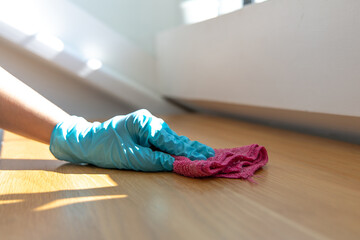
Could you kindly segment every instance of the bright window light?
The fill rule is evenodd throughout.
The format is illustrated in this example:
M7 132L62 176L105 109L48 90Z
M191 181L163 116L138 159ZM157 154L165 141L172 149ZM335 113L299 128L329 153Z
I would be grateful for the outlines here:
M182 11L184 20L185 23L189 24L198 22L217 17L219 14L219 1L217 0L189 0L182 3L181 4Z
M229 13L242 8L244 1L242 0L188 0L181 3L181 7L184 21L186 24L190 24L202 21L216 17L223 14Z
M23 1L19 2L19 1L12 0L10 1L1 1L0 8L0 21L1 21L8 26L24 35L29 36L35 35L38 31L38 27L35 20L31 15L29 10L29 6L35 4L30 1Z
M1 21L12 28L15 29L25 35L30 36L36 34L37 30L35 26L31 21L27 21L27 19L23 18L19 18L19 17L6 14L4 15L2 15Z
M100 60L96 59L89 59L86 64L88 65L86 66L92 70L97 70L101 68L102 66L102 62Z
M78 73L78 75L82 77L86 77L93 72L101 68L103 64L102 63L100 60L96 59L92 58L94 59L91 59L87 60L86 64Z
M37 40L45 45L50 48L58 52L61 52L64 48L64 43L58 38L52 35L43 33L40 33L36 35L36 40Z
M220 14L224 14L229 13L242 8L243 6L243 0L220 0L219 12Z

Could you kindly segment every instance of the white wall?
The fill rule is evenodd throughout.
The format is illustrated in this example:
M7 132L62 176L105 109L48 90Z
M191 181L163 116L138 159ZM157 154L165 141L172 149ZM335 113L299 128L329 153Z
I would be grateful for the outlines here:
M160 31L174 27L182 24L182 18L179 4L180 0L104 0L100 1L96 0L68 0L77 5L101 21L114 30L127 38L132 42L150 54L154 54L155 39L155 35Z
M243 0L104 0L100 1L96 0L68 0L87 12L117 32L125 37L147 52L154 55L156 53L155 48L155 37L159 32L185 24L189 24L205 20L226 13L230 12L243 7Z
M14 43L26 51L37 54L53 64L58 66L84 82L136 108L146 108L155 114L177 113L182 112L179 108L165 101L160 94L156 86L156 60L153 56L140 48L120 34L82 9L66 0L36 0L30 1L15 0L11 1L0 1L0 36ZM96 70L89 68L87 62L91 58L99 59L102 63L102 67Z
M126 114L136 109L132 108L102 92L83 83L75 77L54 66L48 62L24 51L16 46L0 38L0 66L1 66L15 76L69 113L91 119L106 119L119 114Z
M272 0L247 7L233 13L193 25L180 27L160 34L157 40L159 81L163 94L170 97L191 100L208 100L236 104L311 112L360 117L360 80L360 1L356 0L341 1L335 0Z
M93 58L101 60L104 65L136 82L141 84L155 91L154 85L155 77L155 60L153 56L143 50L123 36L79 7L66 0L54 0L50 1L44 0L34 0L30 1L18 0L0 1L0 25L2 19L6 25L9 21L12 25L15 22L23 28L33 31L33 34L40 33L50 34L56 36L64 42L66 48L71 50L80 59L86 60Z

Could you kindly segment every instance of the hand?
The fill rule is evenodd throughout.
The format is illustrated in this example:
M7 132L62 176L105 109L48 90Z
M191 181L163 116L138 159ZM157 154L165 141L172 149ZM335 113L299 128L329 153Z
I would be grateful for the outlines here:
M185 156L193 160L198 159L204 159L214 156L214 150L207 146L196 141L190 141L186 136L179 136L173 131L169 127L163 120L154 116L148 110L140 110L124 116L117 116L103 123L96 122L91 123L80 117L73 116L55 126L51 136L50 150L56 158L74 163L89 163L99 167L108 168L128 169L140 171L172 171L174 159L171 155L178 155Z

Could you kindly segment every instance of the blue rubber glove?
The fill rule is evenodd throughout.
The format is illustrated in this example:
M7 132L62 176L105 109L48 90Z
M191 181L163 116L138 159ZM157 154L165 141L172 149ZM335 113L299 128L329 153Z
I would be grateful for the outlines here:
M204 159L214 156L214 150L207 146L196 141L190 141L186 136L179 136L173 131L169 127L163 120L154 116L148 110L140 110L124 116L117 116L103 123L96 122L91 123L80 117L73 116L56 125L52 133L50 145L50 150L57 159L64 160L74 163L87 163L104 168L108 168L129 169L139 171L172 171L174 159L171 155L178 155L185 156L191 159Z

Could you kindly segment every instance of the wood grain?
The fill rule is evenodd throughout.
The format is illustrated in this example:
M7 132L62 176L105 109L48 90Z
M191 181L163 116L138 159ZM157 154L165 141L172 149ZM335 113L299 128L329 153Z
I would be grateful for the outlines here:
M178 133L203 142L215 148L233 147L255 143L266 146L269 154L269 164L255 174L255 184L241 180L227 179L191 179L171 173L146 173L104 169L88 166L78 166L54 159L49 152L48 146L5 132L0 164L0 239L215 239L360 239L360 146L332 140L226 119L201 115L182 115L163 118Z

